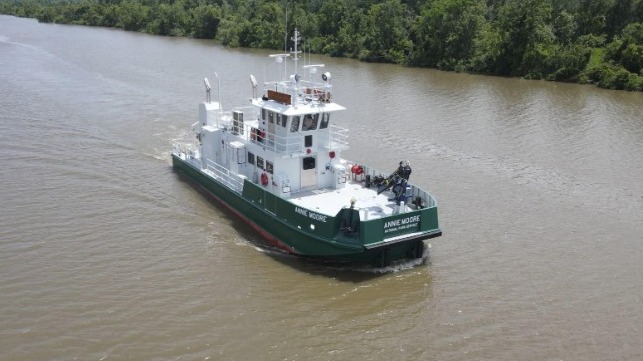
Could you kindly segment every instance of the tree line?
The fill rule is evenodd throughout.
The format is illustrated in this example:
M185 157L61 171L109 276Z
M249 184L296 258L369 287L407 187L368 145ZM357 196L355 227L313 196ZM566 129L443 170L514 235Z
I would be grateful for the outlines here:
M112 27L167 36L183 36L215 40L226 46L280 49L284 47L285 35L298 28L305 41L305 51L373 62L384 62L454 71L594 84L604 88L643 91L643 0L81 0L0 0L0 13L33 18L46 22Z

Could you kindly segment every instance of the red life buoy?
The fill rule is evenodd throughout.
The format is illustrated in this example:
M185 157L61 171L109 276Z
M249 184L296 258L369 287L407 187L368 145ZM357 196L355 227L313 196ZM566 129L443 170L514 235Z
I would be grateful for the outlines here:
M351 172L357 175L361 175L364 171L363 167L362 167L359 165L355 165L351 168Z
M268 177L266 173L262 173L261 176L261 184L264 186L266 186L268 183L269 182Z

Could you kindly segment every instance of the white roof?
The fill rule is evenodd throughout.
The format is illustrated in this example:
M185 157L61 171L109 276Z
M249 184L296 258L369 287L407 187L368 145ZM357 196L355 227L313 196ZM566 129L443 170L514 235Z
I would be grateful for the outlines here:
M336 103L331 102L329 103L322 103L314 102L292 105L288 105L269 100L267 101L258 98L256 99L252 99L252 104L258 107L261 107L288 116L301 115L313 113L330 112L345 110L346 108Z

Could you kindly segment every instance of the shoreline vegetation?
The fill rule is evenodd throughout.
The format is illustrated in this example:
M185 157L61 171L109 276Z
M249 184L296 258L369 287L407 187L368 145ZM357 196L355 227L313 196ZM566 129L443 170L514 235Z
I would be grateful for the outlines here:
M602 88L636 91L643 91L643 0L221 0L0 0L0 13L36 19L40 22L110 27L159 35L213 39L224 46L237 47L283 49L284 34L290 34L297 27L305 40L304 51L330 56L470 73L597 85Z

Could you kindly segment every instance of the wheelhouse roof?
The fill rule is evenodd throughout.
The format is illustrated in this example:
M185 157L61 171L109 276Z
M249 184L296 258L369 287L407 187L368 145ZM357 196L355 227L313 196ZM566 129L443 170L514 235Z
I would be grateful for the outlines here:
M255 106L276 112L288 116L292 116L318 113L325 112L333 112L347 109L342 106L333 102L325 103L327 102L317 102L313 101L309 102L290 105L280 103L273 100L264 100L260 98L252 99L252 104Z

